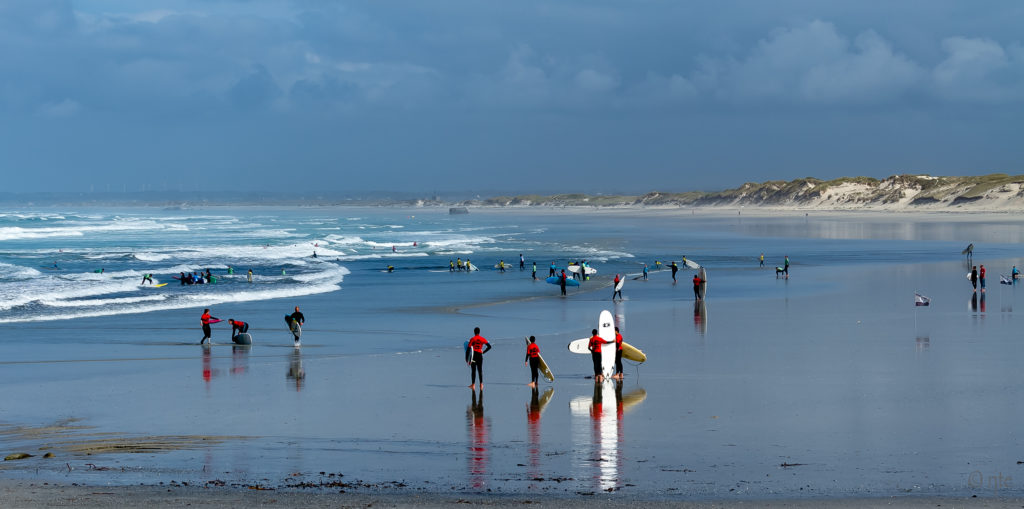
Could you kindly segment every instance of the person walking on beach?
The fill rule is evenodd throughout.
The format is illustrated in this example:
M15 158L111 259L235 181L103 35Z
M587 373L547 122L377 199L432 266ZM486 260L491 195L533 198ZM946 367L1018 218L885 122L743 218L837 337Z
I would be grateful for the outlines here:
M977 266L973 266L970 275L970 279L974 292L978 291L977 290L978 273Z
M252 283L253 281L253 273L252 269L248 269L247 275L247 279L248 283Z
M237 321L230 319L227 321L231 324L232 328L231 336L233 337L237 334L246 333L249 327L248 323L241 321Z
M788 279L788 270L790 265L790 261L788 257L788 255L787 254L784 258L784 269L783 271L785 275L786 279Z
M643 265L642 274L642 278L644 281L648 280L648 267L646 263Z
M674 260L670 266L671 270L671 274L673 282L674 285L677 281L676 276L678 270L678 266Z
M215 321L219 321L217 318L210 315L210 309L206 308L201 316L201 320L202 330L204 335L200 342L200 345L209 340L212 344L212 334L210 324Z
M760 255L759 259L760 263L760 267L763 268L764 266L764 256L763 251Z
M624 378L622 361L623 347L623 338L617 326L615 328L615 343L616 347L615 358L615 374L613 378L620 380Z
M294 311L289 317L290 329L294 337L294 346L300 346L301 329L304 324L304 315L300 310L299 306L295 306Z
M549 270L549 277L555 276L556 268L555 263L553 262L551 262Z
M539 372L540 350L538 345L536 345L534 336L530 336L526 351L526 357L523 365L529 365L531 370L531 382L527 385L536 389L539 376Z
M1016 265L1012 266L1011 275L1012 280L1016 280L1019 278L1020 272L1016 267Z
M978 275L982 292L986 292L986 270L983 264L980 267L979 273Z
M521 252L520 254L520 259L519 266L521 271L525 270L525 260Z
M622 299L621 288L619 287L619 283L621 279L620 275L616 273L613 283L613 295L612 300L614 301L617 295L620 300Z
M536 262L533 262L532 265L532 278L533 280L537 280L537 276L536 275L537 271L537 267Z
M491 346L487 340L480 335L480 327L474 327L474 336L470 338L466 352L466 361L471 370L471 381L470 388L475 390L477 373L479 374L480 386L481 392L483 388L483 374L482 369L483 355L491 349Z
M499 260L499 262L498 267L500 272L503 273L505 272L505 265L503 261L504 260Z
M701 300L700 291L700 286L703 281L698 274L694 274L693 281L692 279L693 285L693 289L695 296L695 300Z
M564 269L563 269L559 278L559 282L562 296L566 296L567 277L565 273Z
M606 341L598 335L597 329L592 329L592 337L591 337L588 344L588 350L591 352L594 372L594 378L596 382L601 382L603 379L602 372L601 347Z

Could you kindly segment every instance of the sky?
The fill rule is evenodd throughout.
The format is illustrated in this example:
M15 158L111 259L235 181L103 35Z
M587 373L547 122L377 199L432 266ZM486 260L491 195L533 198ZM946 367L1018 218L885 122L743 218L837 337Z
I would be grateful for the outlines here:
M727 189L752 181L926 173L934 175L1022 174L1024 101L1024 3L1017 1L858 1L490 0L285 1L239 0L4 0L0 5L0 157L6 192L125 190L157 194L162 190L247 191L288 190L352 193L373 191L503 193L624 193Z

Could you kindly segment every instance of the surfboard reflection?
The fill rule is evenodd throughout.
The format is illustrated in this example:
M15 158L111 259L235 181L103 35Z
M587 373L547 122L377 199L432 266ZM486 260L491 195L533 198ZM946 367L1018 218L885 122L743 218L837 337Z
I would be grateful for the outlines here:
M702 336L707 334L708 326L706 300L694 301L694 326L697 333Z
M482 389L478 395L476 390L472 391L471 405L467 408L467 428L470 441L468 461L469 484L474 488L485 488L489 461L488 440L490 428L490 421L484 417L483 393Z
M529 444L528 450L529 456L529 465L528 474L531 479L542 477L540 470L541 450L541 431L540 420L543 412L553 396L554 388L548 387L541 396L538 388L534 387L531 392L531 399L527 406L527 420ZM534 484L529 487L534 488Z
M301 391L303 386L306 374L302 365L301 350L296 347L290 355L289 369L286 375L287 379L294 381L296 391Z
M574 466L580 473L576 477L582 479L590 478L594 480L594 488L602 490L610 490L617 487L623 461L619 445L624 441L623 414L646 399L646 390L638 387L623 396L623 382L607 380L595 385L592 397L582 396L573 399L570 403L570 408L573 419L573 440L576 445L577 456Z

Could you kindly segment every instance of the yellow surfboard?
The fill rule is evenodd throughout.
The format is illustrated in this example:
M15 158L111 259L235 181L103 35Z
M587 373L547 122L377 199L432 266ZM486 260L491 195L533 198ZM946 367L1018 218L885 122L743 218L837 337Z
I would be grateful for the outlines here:
M553 374L546 363L542 356L543 355L538 355L539 359L539 369L541 373L548 382L553 382L554 378ZM528 346L530 343L529 336L523 338Z
M642 363L648 360L646 356L642 351L635 347L624 341L622 343L623 350L622 357L629 360Z

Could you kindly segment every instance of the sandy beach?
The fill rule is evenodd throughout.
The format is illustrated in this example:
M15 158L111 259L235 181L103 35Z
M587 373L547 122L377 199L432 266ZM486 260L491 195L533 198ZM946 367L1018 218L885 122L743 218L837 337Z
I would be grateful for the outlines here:
M231 346L227 329L215 328L212 347L199 347L198 311L173 301L198 295L189 287L168 287L167 309L55 320L31 320L40 303L5 310L2 349L2 451L33 456L0 463L6 506L56 505L73 498L76 505L270 505L449 505L460 501L488 505L535 503L626 505L632 503L803 507L1012 503L1019 494L1015 399L1024 389L1017 373L1016 285L998 285L998 273L1017 263L1024 223L990 217L880 216L774 217L698 216L632 211L560 214L490 211L457 220L409 209L360 220L362 248L349 236L323 237L339 215L367 216L367 210L296 211L275 222L333 259L290 263L285 256L258 271L265 282L251 300L244 278L201 289L220 301L213 313L251 321L254 347ZM601 310L610 310L627 340L649 354L644 365L627 364L622 384L596 384L588 377L589 360L566 351L566 343L589 334ZM470 257L484 269L500 259L516 261L520 249L545 272L550 261L587 256L600 272L563 299L554 285L533 281L528 271L448 273L449 257ZM648 281L638 280L642 264L685 255L709 268L709 300L695 304L686 269L675 286L667 269L651 270ZM461 348L477 325L495 348L486 357L484 391L471 391ZM523 356L525 335L535 335L557 379L531 392ZM958 251L970 241L978 245L977 260L991 267L987 292L972 292ZM299 304L307 317L301 349L294 348L279 316ZM102 306L153 306L152 289L114 290ZM335 274L323 263L346 268L338 290L291 296L311 280ZM119 270L182 263L155 245ZM628 274L623 300L611 302L611 277ZM794 260L789 279L774 274L783 254ZM912 306L916 290L933 298L928 309ZM390 252L391 242L402 246L394 256L378 257L374 242ZM767 268L757 266L759 252L766 252Z

